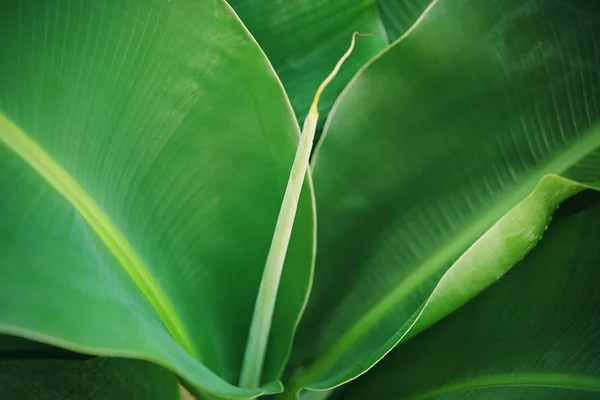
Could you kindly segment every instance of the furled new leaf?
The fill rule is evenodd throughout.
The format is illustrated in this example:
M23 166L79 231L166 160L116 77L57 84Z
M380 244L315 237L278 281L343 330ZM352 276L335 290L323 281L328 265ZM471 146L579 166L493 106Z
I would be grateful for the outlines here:
M254 302L299 134L289 103L268 61L227 4L220 0L98 0L7 0L0 7L0 204L0 331L85 353L138 358L155 362L176 372L192 387L222 396L247 398L281 388L275 381L285 362L310 280L313 254L313 213L309 184L303 190L274 317L266 361L270 384L256 391L236 388Z
M439 0L411 33L378 56L356 76L334 106L313 166L319 216L318 255L314 286L293 354L293 365L299 370L290 381L293 388L324 389L337 386L365 372L401 340L408 338L456 309L504 274L539 241L556 205L584 187L600 188L600 61L595 41L600 32L600 6L588 1L526 1L508 4L504 1Z
M265 265L251 325L240 380L240 386L253 388L259 386L263 369L264 356L266 351L272 318L287 250L305 177L309 168L312 149L319 117L318 106L320 98L324 90L335 78L344 63L352 53L355 46L356 36L366 36L357 32L353 32L348 50L341 57L334 68L317 89L307 117L304 123L300 140L289 177L268 256Z

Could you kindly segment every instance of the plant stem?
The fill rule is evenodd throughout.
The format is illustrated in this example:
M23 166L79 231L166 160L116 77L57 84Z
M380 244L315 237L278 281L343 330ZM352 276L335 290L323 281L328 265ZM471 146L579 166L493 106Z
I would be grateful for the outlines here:
M361 35L355 32L348 50L337 63L334 69L326 79L322 82L317 91L307 117L304 123L302 133L285 192L259 290L249 333L240 379L240 386L246 388L256 388L260 386L263 367L279 283L297 209L298 202L304 180L309 164L309 160L319 115L318 110L318 103L323 90L335 77L344 61L348 58L354 47L356 35Z

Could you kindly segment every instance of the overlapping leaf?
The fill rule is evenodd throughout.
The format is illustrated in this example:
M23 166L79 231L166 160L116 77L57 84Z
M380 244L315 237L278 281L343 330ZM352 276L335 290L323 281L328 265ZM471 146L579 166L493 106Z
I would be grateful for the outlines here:
M597 40L600 30L600 7L587 1L564 2L559 0L510 2L510 8L505 1L439 0L411 34L385 51L358 74L334 106L314 166L319 222L317 267L313 289L293 359L295 367L303 369L292 378L292 386L322 389L336 386L363 373L396 344L451 312L499 277L535 245L549 220L552 210L542 219L527 211L549 207L562 187L540 191L548 173L563 177L595 189L600 181L600 63ZM449 300L452 307L422 308L445 272L434 297ZM528 239L509 243L512 232ZM420 314L426 323L417 323L411 333L413 323ZM536 187L537 201L526 198ZM467 289L461 290L461 277Z

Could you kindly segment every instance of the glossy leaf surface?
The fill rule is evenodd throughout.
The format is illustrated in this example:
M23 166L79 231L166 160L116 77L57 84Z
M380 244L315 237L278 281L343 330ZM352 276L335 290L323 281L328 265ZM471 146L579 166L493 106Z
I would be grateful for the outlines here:
M281 86L262 52L225 2L208 0L149 1L11 0L1 5L0 126L0 331L86 353L141 358L170 368L196 387L224 396L249 398L265 390L278 390L277 383L256 391L241 390L230 384L237 381L255 298L298 139L298 127ZM309 283L313 254L313 217L310 184L306 184L302 196L281 285L266 362L266 381L274 381L283 367Z
M374 398L413 400L503 399L538 400L572 399L583 400L598 398L600 394L600 349L598 345L600 328L600 290L598 289L600 254L597 244L600 239L600 208L597 194L595 206L571 215L565 215L563 208L573 208L567 204L559 210L547 234L537 247L500 280L460 310L415 338L395 349L370 371L347 387L343 398L348 400Z
M561 188L539 192L535 201L525 199L551 173L597 189L600 181L600 62L595 39L600 33L600 7L587 1L524 1L507 8L506 1L440 0L412 33L376 58L358 74L333 107L314 165L315 188L319 210L318 256L314 286L295 349L294 366L304 368L292 379L293 385L322 389L338 385L362 374L397 343L447 315L500 276L530 250L540 238L553 210L549 201ZM440 281L434 297L447 299L453 307L422 308ZM530 212L538 209L536 202L549 213L543 218L529 218ZM525 240L505 241L515 229ZM412 326L422 309L425 323ZM460 290L461 278L468 289Z
M4 399L17 400L112 400L117 399L140 400L179 400L180 396L177 381L174 375L168 371L150 363L134 360L103 358L98 358L87 361L28 360L24 361L0 362L0 397Z

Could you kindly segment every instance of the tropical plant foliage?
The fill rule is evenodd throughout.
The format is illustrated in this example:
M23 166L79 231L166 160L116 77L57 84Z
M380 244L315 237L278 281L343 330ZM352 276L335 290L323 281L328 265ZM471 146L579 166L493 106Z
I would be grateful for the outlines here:
M600 3L584 0L362 0L358 1L152 0L4 0L0 10L0 399L141 399L172 400L189 397L245 399L273 394L282 399L486 399L594 399L600 396L600 271L600 194ZM318 125L315 92L346 50L354 30L375 35L358 41L355 50L323 94ZM306 171L314 131L320 139ZM298 125L309 115L301 136Z

